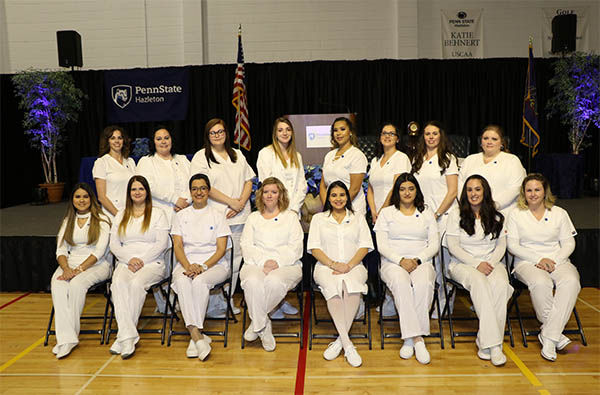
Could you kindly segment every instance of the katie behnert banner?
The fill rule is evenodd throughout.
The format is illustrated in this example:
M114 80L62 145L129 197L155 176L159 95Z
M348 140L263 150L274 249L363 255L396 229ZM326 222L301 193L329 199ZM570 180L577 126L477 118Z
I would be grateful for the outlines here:
M445 59L470 58L483 58L483 48L482 9L454 9L452 10L441 10L442 28L442 57Z
M161 68L104 71L106 106L106 115L109 123L175 120L183 120L187 117L189 89L189 70L185 67L167 67Z

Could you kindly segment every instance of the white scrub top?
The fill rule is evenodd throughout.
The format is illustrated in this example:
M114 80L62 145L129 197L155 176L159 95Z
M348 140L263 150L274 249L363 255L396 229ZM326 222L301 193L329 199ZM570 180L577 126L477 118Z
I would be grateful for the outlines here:
M123 164L120 163L108 153L96 160L92 170L93 179L104 179L106 182L106 195L118 210L123 210L125 206L127 191L127 185L130 178L136 174L136 166L135 162L131 157L123 159Z
M390 190L392 189L395 175L411 171L411 164L407 155L401 151L397 151L381 166L381 158L376 157L372 158L369 173L369 182L373 190L375 206L378 213L380 210Z
M302 256L303 248L303 238L304 234L300 224L298 215L288 209L279 213L276 217L269 219L265 219L259 211L252 212L247 220L243 230L240 243L244 260L244 264L251 264L262 267L267 260L274 260L281 267L301 264L300 260Z
M226 195L233 198L239 198L244 188L244 184L255 176L254 172L248 164L244 155L240 150L234 149L237 155L237 159L235 163L229 158L223 159L220 155L213 153L218 163L211 162L209 166L205 156L205 149L203 148L195 154L191 162L191 175L202 173L208 176L211 184L211 188L215 188ZM227 220L229 225L235 225L244 224L250 212L250 199L248 199L242 211L233 217ZM228 205L209 199L209 205L214 208L225 216Z
M354 146L353 146L342 155L338 159L334 160L338 149L335 149L327 153L324 159L322 170L323 177L326 188L333 182L339 180L343 182L349 190L350 186L350 174L366 174L368 161L366 157L362 151ZM366 213L366 201L363 189L361 184L360 190L352 202L352 207L356 214L360 214L364 216Z
M173 217L171 235L182 236L184 253L189 262L200 264L205 262L217 251L217 238L232 235L225 218L221 212L207 205L204 209L195 209L193 205L177 212ZM222 265L229 270L229 264L226 253L217 264ZM228 246L230 249L231 243L228 238Z
M299 167L293 167L289 161L285 168L273 149L272 144L260 150L257 159L257 166L259 181L262 182L269 177L276 177L283 183L287 190L290 203L289 208L299 213L307 192L307 186L301 154L297 152L297 158L299 163Z
M74 246L62 240L66 230L67 220L65 217L58 234L57 240L56 257L65 256L70 268L74 268L78 266L91 255L94 255L97 259L96 265L104 261L106 257L110 234L110 227L107 222L101 221L100 227L99 237L95 244L88 245L88 234L90 226L90 220L91 214L89 213L83 215L77 214L77 218L86 218L86 222L81 229L75 220L72 238L73 238ZM108 218L101 212L100 217L106 219Z

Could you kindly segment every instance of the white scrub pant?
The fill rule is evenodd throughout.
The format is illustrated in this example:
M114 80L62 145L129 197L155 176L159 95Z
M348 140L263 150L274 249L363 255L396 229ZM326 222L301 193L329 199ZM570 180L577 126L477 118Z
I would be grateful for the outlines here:
M302 278L302 268L301 264L297 264L277 268L265 275L261 267L251 264L245 264L240 271L241 285L247 305L253 332L259 332L267 325L268 319L268 315L285 297L288 291L294 288Z
M475 268L469 265L454 262L450 264L450 275L452 279L460 283L464 288L468 290L477 315L479 319L479 326L478 337L480 348L485 349L503 344L504 334L504 330L506 322L507 304L514 290L508 281L508 277L506 269L503 264L497 264L492 272L487 276Z
M161 262L146 263L145 265L135 273L131 272L126 264L118 263L113 276L111 288L112 298L118 327L117 338L116 342L120 342L130 339L138 339L137 325L146 297L148 288L153 284L158 282L164 278L164 266Z
M536 267L528 262L520 262L514 271L517 278L528 286L531 295L532 303L538 319L542 324L541 330L542 336L555 342L559 341L560 336L569 320L581 288L579 274L575 266L568 262L556 266L554 271L550 273ZM556 289L553 296L554 286Z
M69 343L79 343L78 337L80 329L80 317L83 310L88 289L93 285L110 278L111 266L109 262L102 260L68 281L56 279L64 273L60 265L52 276L51 283L51 291L55 315L54 319L57 345L61 345Z
M216 264L204 272L192 279L184 274L185 269L179 263L175 268L173 274L172 287L178 295L179 304L184 320L186 327L193 326L202 330L204 322L211 289L216 285L226 281L230 274L229 269L229 264Z
M425 336L430 334L430 330L429 311L433 298L435 283L435 271L431 263L423 263L410 273L399 265L385 261L381 266L380 271L381 278L392 292L398 313L401 332L403 339L411 338L417 336Z
M345 284L348 293L361 293L366 295L368 291L367 281L368 277L368 273L363 264L358 264L347 273L344 274L334 275L332 269L318 262L315 266L313 277L325 299L328 300L335 296L343 297L343 285Z

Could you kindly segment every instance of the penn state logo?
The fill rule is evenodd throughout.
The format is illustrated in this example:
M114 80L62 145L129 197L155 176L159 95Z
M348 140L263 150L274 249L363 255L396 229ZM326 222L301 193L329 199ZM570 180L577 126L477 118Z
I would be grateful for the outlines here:
M467 17L467 13L463 11L459 11L457 15L458 19L465 19Z
M123 109L131 102L132 96L132 87L128 85L117 85L112 87L111 92L111 96L114 103L118 106Z

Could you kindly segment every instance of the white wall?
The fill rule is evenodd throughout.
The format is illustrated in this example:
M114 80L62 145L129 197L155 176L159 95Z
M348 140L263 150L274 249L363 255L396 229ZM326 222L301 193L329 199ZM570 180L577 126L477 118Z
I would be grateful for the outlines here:
M598 52L600 47L600 0L476 0L466 1L444 0L0 0L0 72L9 73L30 67L57 68L56 30L77 30L82 36L84 69L104 69L196 64L234 63L236 58L237 25L242 22L246 62L276 62L322 60L391 58L396 59L441 58L441 9L464 8L483 8L484 57L526 57L528 36L533 36L535 45L540 42L542 33L542 7L589 6L590 45Z

